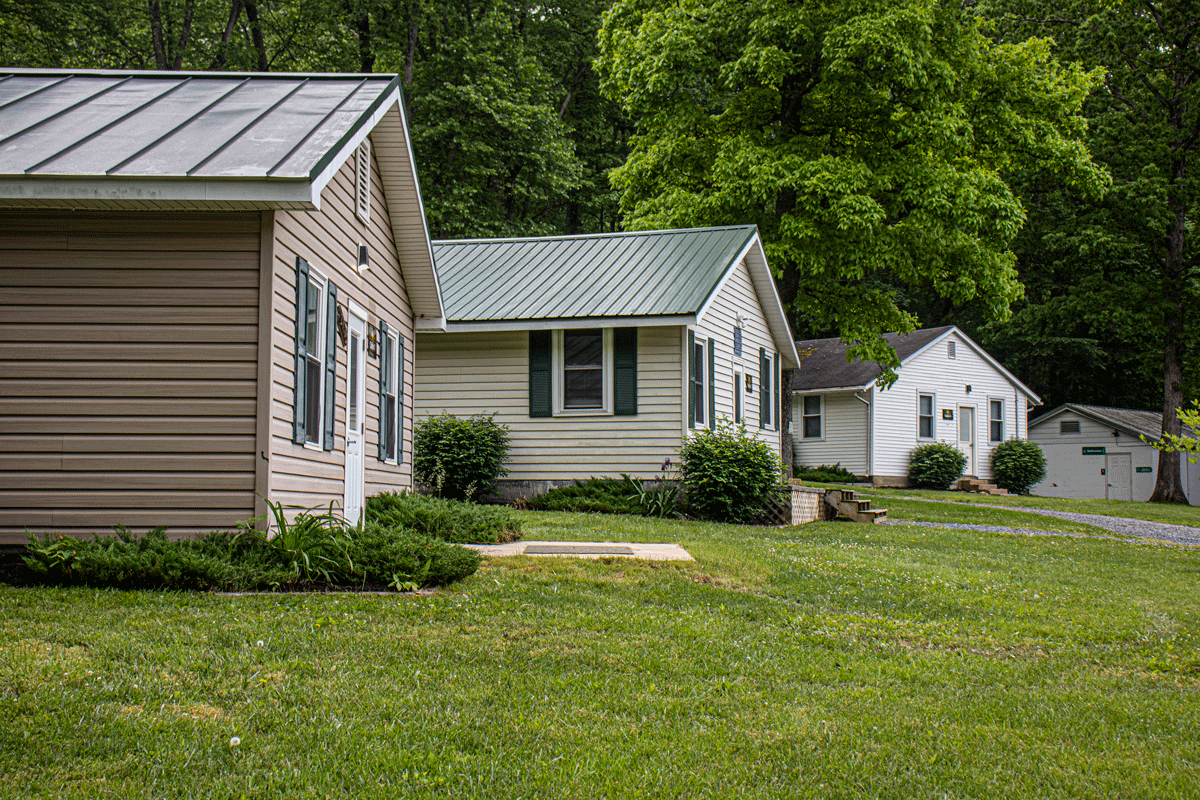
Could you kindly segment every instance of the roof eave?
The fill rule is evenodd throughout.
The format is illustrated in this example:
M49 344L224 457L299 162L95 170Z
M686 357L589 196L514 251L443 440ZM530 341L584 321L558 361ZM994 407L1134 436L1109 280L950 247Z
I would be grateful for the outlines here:
M307 179L277 179L237 177L217 178L158 177L152 178L132 177L26 176L0 175L0 206L11 208L56 206L85 208L90 206L124 204L140 208L157 205L169 206L173 209L184 208L191 204L209 209L215 203L225 203L246 208L320 210L319 196Z
M958 334L974 352L986 361L995 369L1001 373L1029 399L1033 401L1033 405L1042 405L1042 399L991 356L987 352L956 326L951 325L946 331L902 360L899 368L928 350L954 333Z
M448 333L461 332L486 332L594 328L676 326L695 324L697 317L691 314L663 315L631 317L538 318L534 319L486 320L459 321L447 320L444 330Z

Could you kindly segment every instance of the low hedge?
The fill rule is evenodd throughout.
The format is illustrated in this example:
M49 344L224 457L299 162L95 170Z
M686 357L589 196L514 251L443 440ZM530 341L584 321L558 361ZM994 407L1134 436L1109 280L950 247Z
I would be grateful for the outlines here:
M573 485L558 487L530 498L526 502L526 507L533 510L603 513L641 515L645 509L634 495L635 487L623 479L593 478L583 481L576 480Z
M824 465L816 467L810 467L799 465L793 466L793 477L802 480L831 483L853 483L861 481L860 477L841 467L840 462L832 466Z
M402 527L449 542L458 543L504 543L521 538L521 526L514 514L503 506L489 506L416 494L386 492L366 499L365 521L393 527Z

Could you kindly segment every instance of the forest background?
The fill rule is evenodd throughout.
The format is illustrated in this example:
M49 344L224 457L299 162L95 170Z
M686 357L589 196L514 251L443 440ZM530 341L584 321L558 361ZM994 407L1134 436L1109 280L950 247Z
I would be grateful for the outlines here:
M1200 272L1192 239L1200 188L1188 165L1200 130L1200 4L1021 0L848 2L784 0L562 0L552 5L497 0L0 0L0 65L16 67L400 73L431 235L440 238L574 234L669 225L758 223L800 339L956 323L1044 398L1043 412L1065 401L1165 411L1200 396ZM777 151L781 131L817 150ZM913 152L934 152L925 175L912 176ZM926 240L918 243L910 231L919 215ZM857 354L887 361L887 354L869 346Z

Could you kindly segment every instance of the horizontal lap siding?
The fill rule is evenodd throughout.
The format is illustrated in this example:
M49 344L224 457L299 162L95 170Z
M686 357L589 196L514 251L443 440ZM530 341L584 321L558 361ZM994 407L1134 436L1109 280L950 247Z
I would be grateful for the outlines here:
M743 414L747 431L768 444L776 455L780 455L780 437L774 425L769 429L759 428L761 402L773 402L773 393L765 397L760 390L759 350L764 347L769 357L778 350L767 326L767 321L746 264L742 261L736 265L720 289L696 328L698 343L702 340L707 349L707 338L713 338L716 343L715 368L715 393L717 418L734 419L733 383L734 365L753 380L753 393L743 395ZM739 312L746 319L746 326L743 332L742 357L734 357L734 330Z
M388 215L388 201L382 193L378 166L373 148L371 209L369 225L355 217L354 193L355 177L353 156L321 193L321 212L278 212L275 219L273 321L272 341L271 470L269 493L272 500L304 506L325 505L332 501L340 508L344 500L346 401L348 370L347 346L338 339L335 402L335 445L332 451L310 449L292 442L295 348L295 268L297 255L338 287L338 304L347 308L351 300L367 312L366 322L378 328L381 320L403 337L405 364L401 368L404 418L402 433L403 450L399 464L391 465L377 460L380 359L367 356L364 366L365 392L365 495L411 488L411 454L413 327L412 313ZM356 270L359 243L369 245L371 268L361 275Z
M1036 419L1029 429L1029 439L1039 445L1046 459L1046 477L1029 489L1033 495L1066 498L1106 498L1108 478L1104 471L1107 467L1107 455L1127 453L1131 455L1132 501L1145 502L1153 492L1159 466L1159 451L1137 438L1087 417L1068 410L1055 415L1039 424ZM1079 423L1079 433L1061 433L1060 424L1063 420ZM1083 447L1103 448L1105 455L1083 455ZM1137 467L1150 468L1150 472L1136 473ZM1180 466L1188 466L1185 458Z
M795 394L792 417L794 462L798 465L811 467L837 465L858 475L868 475L867 454L868 406L850 393L818 395L823 398L820 438L804 439L803 404L804 395Z
M0 492L0 542L24 541L24 528L80 533L122 524L138 529L167 524L175 534L230 527L253 514L259 239L259 214L65 213L0 214Z
M679 459L681 406L681 327L644 327L638 329L638 414L634 416L597 416L530 418L528 400L528 332L420 334L417 350L417 419L445 412L461 416L482 413L495 415L496 421L510 427L509 480L566 480L596 476L618 477L621 472L647 478L659 473L664 458Z

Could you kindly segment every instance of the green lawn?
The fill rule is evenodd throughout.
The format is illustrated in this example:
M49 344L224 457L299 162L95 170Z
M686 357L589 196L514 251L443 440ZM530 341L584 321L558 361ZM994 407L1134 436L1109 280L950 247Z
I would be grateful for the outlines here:
M0 587L0 797L412 797L549 798L703 797L1192 798L1200 792L1200 551L1100 540L963 533L923 528L822 523L780 530L594 515L525 512L526 538L678 541L699 559L694 564L518 558L491 561L466 582L426 596L215 596Z
M890 497L917 497L961 503L982 503L1002 506L1043 508L1073 512L1125 517L1160 522L1200 527L1200 507L1180 505L1094 499L1069 499L1034 496L996 496L958 492L909 489L891 489L870 488L860 490L864 495L881 498L877 505L889 505ZM841 484L811 484L836 488Z
M864 493L872 499L874 507L888 508L888 519L893 520L962 523L1001 526L1067 533L1103 536L1115 536L1112 532L1099 527L1032 513L1013 510L1000 506L981 508L958 503L953 505L901 499L894 496L876 496Z

